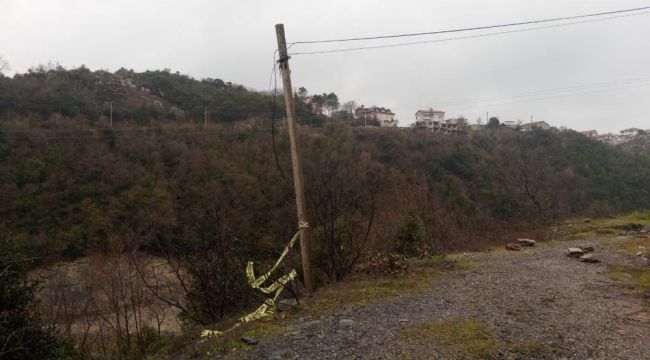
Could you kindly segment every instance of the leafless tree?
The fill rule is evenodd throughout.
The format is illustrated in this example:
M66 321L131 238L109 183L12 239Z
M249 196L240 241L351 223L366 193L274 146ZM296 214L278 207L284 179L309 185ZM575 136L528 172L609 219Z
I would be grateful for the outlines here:
M1 55L0 56L0 74L5 72L6 71L10 71L10 67L9 64L5 58Z

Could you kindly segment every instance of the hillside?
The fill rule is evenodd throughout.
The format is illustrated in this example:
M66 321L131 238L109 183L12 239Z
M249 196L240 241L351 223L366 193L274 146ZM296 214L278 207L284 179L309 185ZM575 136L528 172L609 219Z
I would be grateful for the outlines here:
M621 148L625 149L633 153L642 154L650 157L650 134L646 134L644 135L638 135L632 140L628 142L621 144Z
M84 66L69 70L57 65L40 66L22 74L18 74L11 78L0 75L0 119L37 122L46 120L54 113L73 118L80 118L93 124L98 122L106 124L110 115L112 102L113 120L116 125L126 122L140 124L175 122L186 123L203 122L206 108L208 112L208 120L212 123L221 123L258 118L266 119L271 116L271 99L268 94L247 89L243 86L212 78L197 80L189 76L168 70L149 71L138 73L131 70L121 69L113 73L102 70L92 71ZM279 117L283 112L282 100L278 99L277 111ZM298 111L302 115L309 109L299 102Z
M273 263L296 230L288 135L281 126L273 131L268 120L243 127L202 126L203 106L208 100L213 122L233 122L267 115L271 109L269 96L217 80L195 80L169 71L136 73L121 70L113 74L82 69L33 71L13 78L0 78L3 121L0 127L0 258L10 264L21 258L34 259L21 271L49 270L39 297L43 321L57 324L88 359L103 348L105 357L141 358L162 352L183 336L178 330L209 326L259 306L261 296L248 287L243 269L250 260L261 266ZM300 135L314 256L314 271L318 287L340 282L362 273L396 274L406 257L438 255L457 250L481 250L516 236L534 236L540 240L551 238L549 225L571 217L607 216L626 211L650 209L650 158L616 147L612 147L572 131L544 131L519 132L498 128L447 135L413 129L359 128L342 121L300 127ZM115 127L107 127L105 102L113 102ZM298 257L292 252L284 267L300 270ZM164 326L172 317L175 331ZM299 285L292 285L289 292L299 292ZM130 319L139 319L134 331Z

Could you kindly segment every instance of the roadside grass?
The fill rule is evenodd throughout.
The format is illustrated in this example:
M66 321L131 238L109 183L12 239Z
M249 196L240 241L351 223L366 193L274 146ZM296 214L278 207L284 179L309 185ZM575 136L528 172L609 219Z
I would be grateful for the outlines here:
M447 271L472 269L475 263L460 259L455 259L445 256L436 256L428 259L409 259L409 271L403 275L388 277L371 277L363 275L359 275L343 281L325 286L317 291L311 299L304 299L298 308L285 312L277 313L275 317L261 320L243 325L221 335L209 338L201 343L198 347L197 354L201 354L200 358L211 358L217 355L225 355L247 350L250 346L241 341L241 337L250 337L259 341L281 333L287 329L279 319L289 316L310 316L318 318L334 313L345 307L355 307L373 304L383 299L417 293L430 288L430 280ZM226 329L237 320L233 317L216 325L216 329Z
M607 276L615 280L629 284L634 287L635 293L641 294L650 289L650 268L646 267L634 267L616 266L612 266L607 273Z
M418 293L426 290L431 287L430 281L434 278L447 271L471 269L474 265L472 262L460 259L455 259L445 256L437 256L426 259L409 259L409 268L407 273L399 276L377 278L364 275L357 275L345 281L329 285L318 290L314 297L303 302L298 312L318 318L331 314L343 308L371 305L383 299Z
M559 356L565 351L557 345L533 341L510 343L506 343L496 340L484 326L472 320L465 319L456 321L427 322L405 330L402 336L407 340L428 344L433 341L443 348L445 355L453 359L497 359L502 357L505 352L521 356L532 356L545 354Z
M616 251L624 255L631 256L635 256L640 251L643 253L648 254L650 249L650 239L648 238L632 237L632 238L617 240L609 240L605 242L606 245L611 246L616 249Z
M576 240L587 239L597 237L609 237L625 235L625 231L622 227L632 224L638 224L644 226L650 226L650 211L636 211L630 214L609 218L583 219L572 219L560 224L555 227L556 231L555 240Z
M212 359L216 355L224 355L233 353L244 350L251 347L241 340L242 337L249 337L259 341L271 336L281 333L284 329L281 323L272 318L268 318L247 324L245 324L221 335L209 338L201 344L199 353L204 354L199 358L208 358Z

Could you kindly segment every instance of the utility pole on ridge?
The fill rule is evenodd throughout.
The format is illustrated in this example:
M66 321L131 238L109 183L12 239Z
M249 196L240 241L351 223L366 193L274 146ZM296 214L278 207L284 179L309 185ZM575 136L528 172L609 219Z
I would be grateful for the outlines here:
M205 106L204 115L204 129L207 129L207 121L208 111L207 106Z
M310 232L304 190L303 173L300 160L297 127L298 127L291 81L290 74L289 61L283 23L275 25L279 55L279 67L282 74L284 98L286 107L287 123L290 141L293 177L299 227L301 259L302 264L305 289L309 295L313 292L311 272L310 251Z

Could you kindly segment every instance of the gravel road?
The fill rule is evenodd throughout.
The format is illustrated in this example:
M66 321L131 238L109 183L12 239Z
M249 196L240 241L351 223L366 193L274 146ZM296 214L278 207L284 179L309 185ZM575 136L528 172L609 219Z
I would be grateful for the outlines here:
M543 243L520 252L500 251L462 254L462 258L475 264L470 270L448 272L431 280L431 288L423 293L388 299L374 305L347 309L319 320L294 317L286 320L286 331L272 338L262 339L258 345L238 354L238 358L257 359L453 359L462 357L434 341L411 340L404 333L422 323L470 320L482 325L499 344L542 344L541 351L513 352L506 346L491 357L499 359L650 359L650 318L647 304L625 284L612 280L605 275L610 265L635 263L639 267L639 259L621 256L615 249L615 240L593 239L589 241L575 241ZM567 247L592 244L601 262L596 264L581 263L564 255ZM543 349L562 349L556 352Z

